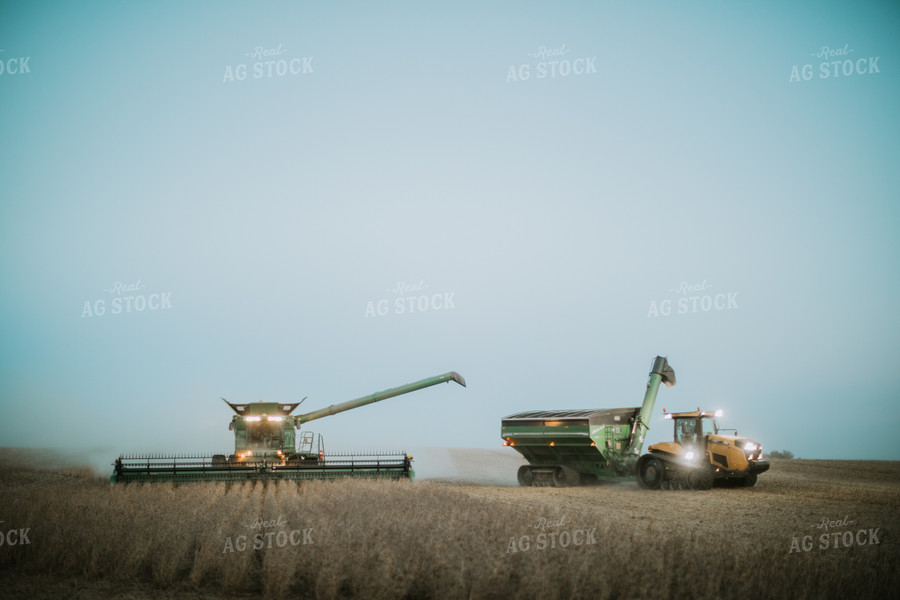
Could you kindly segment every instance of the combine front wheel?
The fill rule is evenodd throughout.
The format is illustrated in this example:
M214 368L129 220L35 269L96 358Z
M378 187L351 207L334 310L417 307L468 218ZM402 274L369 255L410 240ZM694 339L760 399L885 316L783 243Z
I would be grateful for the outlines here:
M746 487L752 487L756 485L758 476L757 473L749 473L744 480L743 485Z

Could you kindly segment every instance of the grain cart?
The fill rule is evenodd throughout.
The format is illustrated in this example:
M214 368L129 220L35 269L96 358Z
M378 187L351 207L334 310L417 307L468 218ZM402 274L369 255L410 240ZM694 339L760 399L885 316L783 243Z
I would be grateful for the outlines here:
M511 415L502 419L501 432L504 442L522 454L530 464L520 467L517 477L520 485L574 485L592 480L625 481L635 478L645 489L709 489L715 480L731 479L749 486L756 485L757 475L769 469L769 463L762 459L762 447L752 440L734 435L720 435L714 413L695 412L666 414L666 418L675 421L675 441L653 444L642 457L641 451L660 384L675 385L675 374L664 357L655 357L642 406L633 408L550 411L533 411Z
M501 420L501 435L505 444L520 452L530 464L520 467L516 477L520 485L542 485L569 486L592 480L623 481L633 478L660 385L664 384L668 387L675 385L675 374L665 358L657 356L653 362L642 406L636 407L609 409L530 411L507 416Z
M193 456L123 455L115 460L111 482L171 482L333 479L343 477L400 479L413 477L412 458L404 452L391 454L369 453L326 454L321 436L308 431L296 431L305 423L386 399L452 380L465 387L465 379L454 371L299 415L290 414L304 401L293 403L259 402L236 404L222 398L234 412L229 428L234 432L234 453Z

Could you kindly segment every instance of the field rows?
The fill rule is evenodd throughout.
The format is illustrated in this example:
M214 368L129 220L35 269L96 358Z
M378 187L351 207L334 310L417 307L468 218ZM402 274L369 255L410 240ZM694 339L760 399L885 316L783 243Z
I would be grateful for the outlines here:
M56 472L6 468L0 471L1 527L29 528L29 545L0 546L0 574L8 582L0 593L34 597L60 595L61 588L90 597L163 593L182 598L249 594L277 598L507 598L512 595L548 598L680 598L684 597L735 598L779 596L797 598L846 597L888 597L900 582L896 570L898 553L892 536L898 528L900 462L846 463L835 461L782 461L753 488L716 489L706 492L648 492L631 483L560 489L504 487L437 481L391 483L361 481L226 485L222 484L110 486L85 471ZM844 521L831 531L877 529L878 543L822 550L818 545L822 522ZM814 536L817 546L810 551L791 552L792 539Z

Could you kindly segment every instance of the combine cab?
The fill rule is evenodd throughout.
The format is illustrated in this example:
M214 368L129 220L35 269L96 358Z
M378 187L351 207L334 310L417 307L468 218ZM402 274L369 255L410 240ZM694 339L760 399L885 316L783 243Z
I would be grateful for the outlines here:
M235 404L223 399L235 413L229 426L235 436L234 453L205 456L122 456L115 460L111 483L148 482L237 481L331 479L342 477L384 478L397 479L413 477L412 458L402 452L393 454L326 454L321 436L299 429L301 424L451 380L465 387L465 380L455 371L429 378L300 415L291 414L302 402L287 404L268 402Z

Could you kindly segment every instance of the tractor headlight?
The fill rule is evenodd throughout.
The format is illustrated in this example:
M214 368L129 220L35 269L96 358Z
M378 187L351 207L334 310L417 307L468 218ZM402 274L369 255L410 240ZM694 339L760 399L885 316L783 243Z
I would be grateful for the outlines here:
M757 459L761 458L761 446L752 442L748 442L743 448L748 461L754 459L754 454L757 454Z
M248 422L257 422L261 420L261 417L257 416L247 416L249 417L245 417L245 421Z
M695 455L693 451L689 451L685 454L685 458L690 461L693 461Z
M272 422L280 422L284 419L280 416L269 416L268 418L267 416L267 421Z

